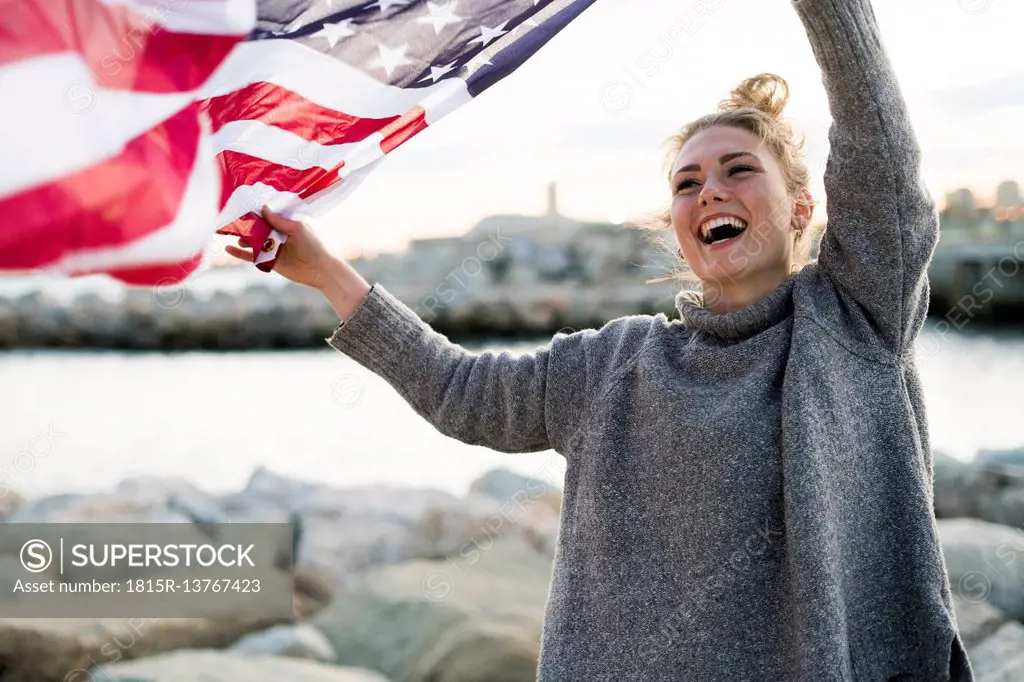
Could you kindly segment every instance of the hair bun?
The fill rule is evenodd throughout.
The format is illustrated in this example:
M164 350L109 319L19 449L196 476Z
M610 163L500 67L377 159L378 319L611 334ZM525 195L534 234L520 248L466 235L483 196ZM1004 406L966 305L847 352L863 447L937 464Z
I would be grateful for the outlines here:
M781 119L784 110L789 98L789 86L785 79L775 74L769 73L762 73L744 80L736 87L732 91L729 98L721 101L719 105L719 111L724 112L742 108L751 108L762 111L776 120Z

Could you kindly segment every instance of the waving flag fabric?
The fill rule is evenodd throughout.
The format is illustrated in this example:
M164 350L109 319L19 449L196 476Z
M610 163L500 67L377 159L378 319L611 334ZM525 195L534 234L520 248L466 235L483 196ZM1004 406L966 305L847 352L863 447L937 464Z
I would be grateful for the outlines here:
M131 283L153 284L184 279L202 262L203 246L215 232L245 237L257 247L256 266L269 271L283 239L258 216L263 203L278 211L312 217L326 216L389 152L513 71L591 4L594 0L361 0L258 0L254 16L252 0L0 0L0 141L5 159L0 176L0 269L51 268L69 274L104 272Z
M210 136L203 131L199 88L255 25L253 0L170 0L156 13L155 3L108 0L0 0L0 269L50 268L72 274L106 270L129 281L155 282L166 276L183 276L196 267L203 244L210 239L217 212L218 183Z

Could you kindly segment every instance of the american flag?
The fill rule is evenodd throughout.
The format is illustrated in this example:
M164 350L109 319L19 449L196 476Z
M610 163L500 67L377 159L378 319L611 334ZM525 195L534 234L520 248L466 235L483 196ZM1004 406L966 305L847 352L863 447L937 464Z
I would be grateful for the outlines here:
M202 264L213 233L242 236L255 246L255 266L270 271L283 238L258 215L262 204L290 216L324 218L394 149L509 74L589 6L594 0L147 0L0 0L0 211L0 270L42 269L69 275L104 273L132 284L165 284L184 280Z

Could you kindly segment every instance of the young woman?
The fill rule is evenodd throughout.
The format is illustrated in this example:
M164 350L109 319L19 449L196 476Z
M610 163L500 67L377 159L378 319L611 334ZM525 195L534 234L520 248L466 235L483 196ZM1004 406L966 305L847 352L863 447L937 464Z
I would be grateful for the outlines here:
M308 227L268 214L268 219L289 238L276 268L284 277L321 289L343 321L327 342L387 380L419 414L448 436L508 453L554 449L567 459L560 532L543 633L540 681L741 680L973 680L960 640L932 508L932 468L927 423L913 348L928 306L927 266L938 237L938 213L920 177L920 153L901 92L882 43L870 0L792 0L820 64L834 122L825 181L830 218L816 262L803 258L812 211L808 173L790 129L779 119L786 95L784 81L766 74L747 81L715 113L688 124L676 137L668 183L672 206L664 215L700 288L677 295L678 317L636 315L613 320L600 329L560 335L531 355L471 354L433 330L378 283L371 286L345 263L329 255ZM233 255L251 260L248 249L230 248Z

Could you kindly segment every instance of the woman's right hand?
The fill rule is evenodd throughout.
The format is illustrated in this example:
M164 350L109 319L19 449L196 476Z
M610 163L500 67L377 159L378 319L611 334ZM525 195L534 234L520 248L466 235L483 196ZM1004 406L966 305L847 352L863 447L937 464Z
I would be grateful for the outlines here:
M264 205L261 214L272 228L285 235L287 239L279 248L273 270L291 281L318 289L322 288L328 263L334 258L327 250L321 240L309 226L299 221L288 219L274 213ZM228 254L250 263L254 262L252 247L244 237L239 237L238 246L228 245L224 248Z
M264 206L261 214L271 227L288 237L279 248L273 270L291 281L317 289L327 298L341 319L347 321L356 307L363 301L370 288L369 284L345 261L330 254L321 240L309 226L299 221L288 219L272 212ZM224 250L230 255L250 263L254 262L252 248L245 238L238 238L239 246L227 245Z

